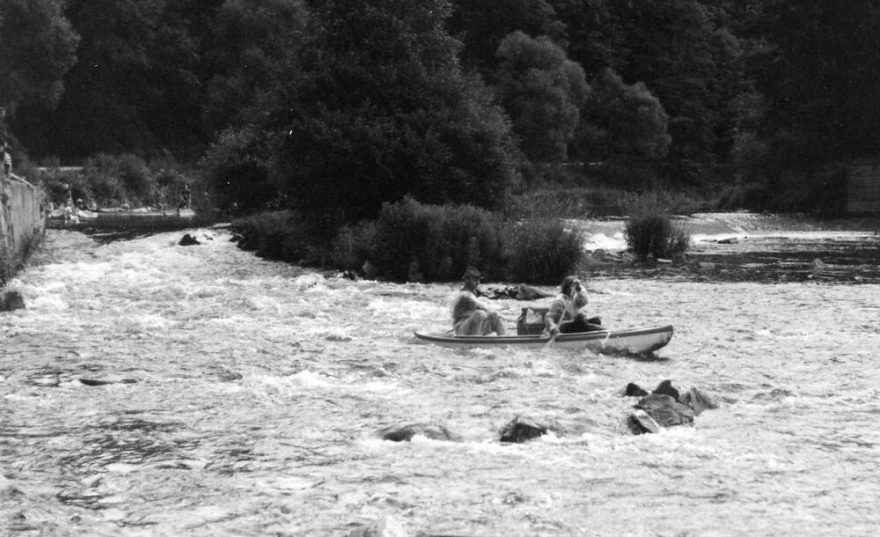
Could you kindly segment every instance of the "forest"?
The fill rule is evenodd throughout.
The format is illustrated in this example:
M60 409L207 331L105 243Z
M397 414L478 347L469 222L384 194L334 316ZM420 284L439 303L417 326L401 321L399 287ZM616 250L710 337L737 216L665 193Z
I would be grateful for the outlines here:
M214 206L245 214L270 208L295 210L333 229L376 217L386 203L409 199L426 204L466 203L493 211L510 207L523 192L584 192L656 190L686 193L720 207L827 213L841 210L842 167L849 160L876 156L880 134L880 4L867 0L335 0L1 0L0 5L0 103L5 113L2 128L21 165L82 164L115 154L140 159L153 170L175 168L195 175Z

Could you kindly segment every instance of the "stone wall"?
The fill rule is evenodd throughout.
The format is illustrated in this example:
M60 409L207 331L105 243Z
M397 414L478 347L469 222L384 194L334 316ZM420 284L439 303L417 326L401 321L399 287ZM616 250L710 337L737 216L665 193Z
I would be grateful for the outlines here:
M22 266L44 237L46 225L46 217L45 194L43 190L14 175L4 178L0 170L0 286L5 285Z

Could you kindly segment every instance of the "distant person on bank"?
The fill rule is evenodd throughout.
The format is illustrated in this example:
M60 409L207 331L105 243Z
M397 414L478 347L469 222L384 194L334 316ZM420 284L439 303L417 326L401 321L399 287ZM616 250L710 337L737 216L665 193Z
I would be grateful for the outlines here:
M2 150L2 154L3 168L5 177L9 177L12 172L12 160L11 151L7 143L3 142Z
M545 333L554 336L560 333L569 333L584 332L599 328L589 322L585 308L588 302L586 290L576 276L568 276L563 279L560 288L560 293L554 300L544 318L545 322Z
M463 285L459 294L454 301L452 314L454 331L456 335L486 335L494 333L500 336L505 335L506 331L503 322L498 314L490 310L489 306L478 298L481 275L479 271L472 267L468 267L462 278Z

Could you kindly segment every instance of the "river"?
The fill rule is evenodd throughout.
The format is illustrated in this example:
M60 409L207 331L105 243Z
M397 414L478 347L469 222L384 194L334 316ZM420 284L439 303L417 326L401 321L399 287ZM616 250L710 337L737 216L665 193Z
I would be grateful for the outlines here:
M28 309L0 315L0 534L20 536L343 536L370 522L392 516L411 536L635 536L876 535L880 527L880 372L880 286L815 282L728 283L599 277L588 280L592 310L616 328L675 324L675 337L656 356L643 359L560 350L454 350L415 343L415 329L447 329L452 286L351 281L259 259L237 249L224 229L190 230L203 244L181 248L179 232L101 244L77 232L52 230L34 262L10 284L23 292ZM620 396L629 381L649 388L666 378L682 389L697 387L720 405L698 416L693 427L672 428L655 435L631 436L623 424L634 400ZM566 431L522 444L500 444L499 429L517 415L557 421ZM459 443L416 437L400 444L377 438L379 428L413 422L441 423L464 439ZM495 301L511 325L523 302Z

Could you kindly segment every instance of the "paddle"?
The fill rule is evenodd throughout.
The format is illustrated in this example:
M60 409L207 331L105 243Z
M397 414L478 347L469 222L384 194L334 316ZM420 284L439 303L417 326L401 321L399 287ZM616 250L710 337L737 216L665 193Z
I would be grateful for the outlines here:
M552 348L552 347L555 342L558 332L556 332L556 333L552 335L545 345L542 348L542 350L546 350Z

